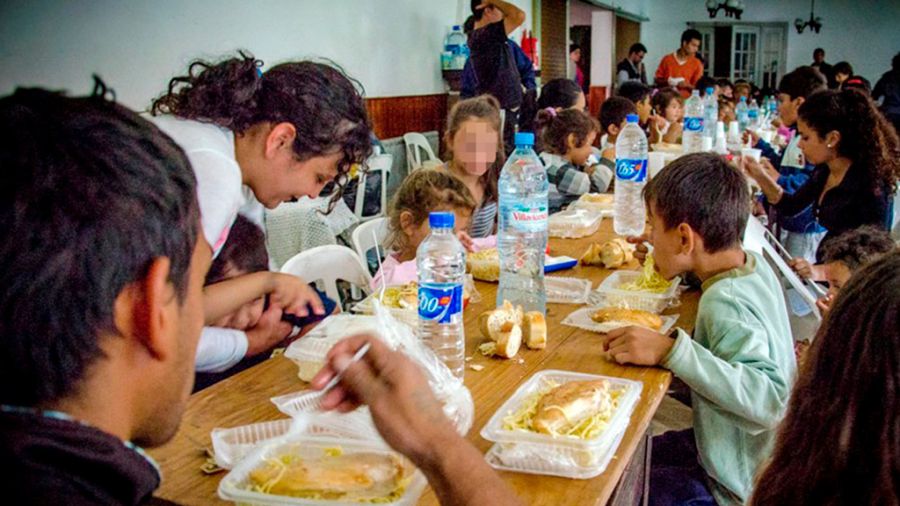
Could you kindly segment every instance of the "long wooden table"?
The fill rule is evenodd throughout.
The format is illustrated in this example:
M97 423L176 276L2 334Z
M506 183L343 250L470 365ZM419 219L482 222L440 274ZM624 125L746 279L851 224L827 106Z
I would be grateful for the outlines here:
M481 438L479 432L499 406L529 377L542 369L558 369L626 378L643 382L643 390L631 418L630 424L614 456L604 473L594 479L580 480L506 472L500 474L528 504L560 505L564 504L601 505L606 504L647 429L651 420L671 381L671 373L661 368L621 366L602 357L598 334L562 325L563 318L582 306L565 304L547 304L548 342L546 349L537 351L523 349L513 360L482 357L475 348L484 341L478 330L477 317L481 312L495 306L496 284L478 282L481 302L470 304L464 314L467 356L475 357L468 363L485 365L482 371L466 370L465 383L473 395L475 406L475 422L466 438L484 454L492 444ZM179 432L168 444L149 452L162 467L163 481L157 496L182 504L191 505L225 504L215 493L222 474L204 475L200 469L205 460L204 448L211 447L210 432L217 427L229 427L285 418L268 399L308 387L297 378L297 367L288 359L275 357L195 394L190 398ZM611 220L604 219L599 231L592 236L580 239L550 239L551 254L579 258L591 242L601 242L613 237ZM699 295L695 291L682 294L680 305L665 312L681 314L677 325L690 331L693 327ZM591 279L595 286L612 272L599 267L578 267L554 275ZM439 504L435 495L429 487L418 504L423 505ZM636 260L630 267L638 268Z

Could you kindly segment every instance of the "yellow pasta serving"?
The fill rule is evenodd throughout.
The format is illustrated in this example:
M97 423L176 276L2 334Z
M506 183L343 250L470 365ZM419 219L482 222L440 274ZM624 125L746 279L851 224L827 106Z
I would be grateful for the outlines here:
M401 458L395 455L374 453L358 453L346 454L339 448L326 448L319 457L302 457L289 453L266 459L262 466L250 472L248 489L260 493L309 499L345 501L363 503L391 503L402 497L411 481L412 468Z
M640 276L633 282L624 283L617 288L622 290L633 291L643 291L655 293L662 293L670 288L671 282L662 277L655 269L653 256L648 254L644 263L643 269Z
M618 405L621 391L610 388L608 382L604 380L595 381L574 381L560 385L550 382L545 387L529 396L518 410L503 418L502 429L528 431L557 436L566 436L589 440L597 437L607 428Z

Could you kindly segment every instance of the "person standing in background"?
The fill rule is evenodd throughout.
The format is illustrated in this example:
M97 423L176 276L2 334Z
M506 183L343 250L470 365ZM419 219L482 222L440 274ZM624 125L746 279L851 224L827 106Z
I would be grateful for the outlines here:
M831 65L825 62L825 50L820 47L814 50L813 57L813 62L810 66L819 70L826 78L829 88L836 88L836 83L834 73L834 67Z
M665 55L660 62L655 75L655 81L658 87L670 86L676 88L684 98L689 97L697 82L703 74L703 64L696 56L701 44L701 34L695 29L688 29L681 35L681 46L675 52Z
M894 126L898 133L900 130L900 51L892 59L892 69L882 75L876 83L872 93L872 99L876 101L880 101L880 109L883 114Z
M628 56L617 65L617 75L616 79L617 87L626 81L633 80L639 81L643 84L647 84L646 70L643 61L647 51L646 47L640 43L635 43L630 47Z
M523 99L520 77L512 50L507 42L508 35L525 21L525 13L517 7L502 0L472 0L471 5L474 22L473 30L468 34L468 45L476 79L476 95L487 94L493 95L499 102L504 114L503 137L506 146L514 146L514 137L519 109Z
M581 65L581 60L582 52L580 47L576 44L571 44L569 47L569 74L573 75L573 79L584 92L585 89L585 77Z

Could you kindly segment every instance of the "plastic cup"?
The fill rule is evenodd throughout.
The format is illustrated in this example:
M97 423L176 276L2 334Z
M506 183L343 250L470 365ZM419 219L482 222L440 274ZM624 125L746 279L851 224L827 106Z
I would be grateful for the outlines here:
M741 148L741 154L742 158L750 158L757 162L761 161L760 160L761 154L761 150L757 148Z
M662 169L665 165L666 159L665 153L655 151L648 153L648 169L649 175L651 179L657 175Z

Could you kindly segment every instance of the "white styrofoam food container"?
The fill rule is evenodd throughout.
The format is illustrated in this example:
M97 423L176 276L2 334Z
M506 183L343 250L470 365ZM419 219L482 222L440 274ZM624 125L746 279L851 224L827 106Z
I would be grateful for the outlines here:
M636 281L641 275L641 271L615 271L602 281L591 295L589 302L595 305L605 307L619 307L643 310L659 314L677 300L678 287L681 281L681 277L675 277L666 291L661 293L655 293L644 291L623 290L618 288L624 284Z
M238 504L269 505L289 506L293 505L357 506L361 503L335 500L326 500L308 499L262 493L248 490L250 472L262 465L267 458L273 458L287 453L310 457L322 455L325 450L340 447L344 454L365 453L387 454L400 455L388 448L385 444L373 441L341 439L322 437L295 436L271 441L259 447L250 455L238 463L219 483L218 493L221 498ZM394 502L378 503L398 506L410 506L415 505L427 483L420 471L413 469L412 480L401 497ZM406 465L413 467L405 458L401 456Z
M544 280L547 302L553 303L586 304L593 284L590 280L568 277L546 276Z
M574 478L589 478L601 474L605 469L629 423L630 418L642 390L642 383L626 379L554 370L545 370L537 373L522 385L516 391L494 414L481 431L481 437L496 443L488 455L488 463L498 468L537 474L544 474ZM612 388L622 392L607 429L593 439L587 440L566 436L554 436L523 430L503 430L503 418L517 411L529 396L543 389L550 382L561 384L573 381L590 381L599 379L607 380Z
M600 213L591 211L584 209L570 209L553 214L548 219L548 232L550 237L569 238L578 238L587 236L596 232L602 220L602 216Z
M284 356L297 364L299 368L298 376L304 381L309 382L312 378L322 367L328 351L338 342L344 338L359 333L368 331L377 333L378 329L377 319L373 316L341 313L326 318L305 336L292 342L285 351Z

